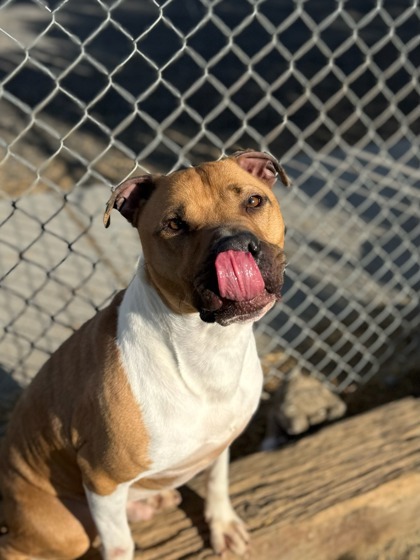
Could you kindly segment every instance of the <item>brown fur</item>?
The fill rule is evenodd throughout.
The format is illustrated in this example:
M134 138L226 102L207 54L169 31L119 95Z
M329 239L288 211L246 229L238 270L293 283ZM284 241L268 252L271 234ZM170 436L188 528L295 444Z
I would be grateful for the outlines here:
M46 363L22 397L15 410L3 445L10 451L1 455L1 491L4 501L4 513L12 537L1 537L0 558L11 559L15 539L17 550L36 556L45 556L47 551L54 556L74 558L84 553L89 547L90 540L95 532L86 503L82 482L99 494L109 494L118 483L134 477L148 466L148 436L126 377L118 360L118 352L115 344L117 309L123 295L121 291L109 306L100 312L64 343L59 350ZM72 513L78 514L84 522L84 526ZM5 549L3 540L8 538L9 542ZM48 521L54 519L54 527Z

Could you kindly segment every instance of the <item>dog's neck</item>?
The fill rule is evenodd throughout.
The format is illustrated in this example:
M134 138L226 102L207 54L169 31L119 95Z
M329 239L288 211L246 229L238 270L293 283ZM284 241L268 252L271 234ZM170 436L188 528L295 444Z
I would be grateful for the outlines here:
M201 397L212 399L228 398L238 389L244 369L251 367L257 368L256 376L259 374L259 366L252 329L252 323L239 323L224 327L215 323L209 324L201 320L198 313L182 314L175 313L164 303L156 290L147 279L144 269L144 263L140 261L136 274L126 291L119 311L118 328L118 343L125 357L132 356L132 372L140 354L147 361L141 363L150 363L150 368L155 368L156 355L161 356L157 374L163 383L165 378L169 383L175 374L180 377L187 391ZM143 345L145 338L154 345L153 354L148 361L148 348ZM139 372L140 375L148 375L148 372Z

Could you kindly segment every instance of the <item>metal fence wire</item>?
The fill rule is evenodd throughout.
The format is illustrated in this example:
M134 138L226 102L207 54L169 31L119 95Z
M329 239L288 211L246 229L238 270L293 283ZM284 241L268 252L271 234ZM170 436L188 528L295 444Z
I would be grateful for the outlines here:
M5 0L0 7L0 164L1 368L25 384L53 349L131 278L139 248L134 231L117 216L109 230L102 229L101 216L111 186L136 172L165 172L218 157L242 147L265 149L280 157L295 186L290 191L276 187L288 229L286 245L289 264L283 301L255 328L269 382L297 367L327 380L340 392L367 380L374 374L412 367L419 358L419 178L420 92L418 66L420 59L420 10L417 0L299 0L283 2L276 0Z

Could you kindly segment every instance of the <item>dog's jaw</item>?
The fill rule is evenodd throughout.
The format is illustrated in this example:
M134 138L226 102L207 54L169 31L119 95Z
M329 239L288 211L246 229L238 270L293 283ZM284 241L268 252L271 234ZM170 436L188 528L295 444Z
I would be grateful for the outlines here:
M222 326L228 326L234 323L255 322L262 318L274 305L279 298L265 291L263 293L248 301L238 302L233 302L229 300L221 300L221 305L218 311L211 311L204 309L200 310L200 316L203 321L208 322L216 322Z
M223 326L227 326L236 323L252 321L257 321L267 313L281 297L285 264L285 257L283 252L265 243L265 249L262 255L257 259L259 268L265 285L263 291L251 299L243 301L234 301L220 296L214 265L214 256L211 257L204 267L204 272L198 275L194 283L195 293L195 306L199 312L202 320L209 323L215 322Z

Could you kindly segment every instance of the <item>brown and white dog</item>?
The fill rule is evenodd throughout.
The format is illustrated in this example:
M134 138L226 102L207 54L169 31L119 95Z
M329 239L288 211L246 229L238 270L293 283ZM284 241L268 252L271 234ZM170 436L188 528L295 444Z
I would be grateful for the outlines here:
M111 304L86 323L53 354L30 385L16 407L2 447L0 479L8 534L0 536L0 560L43 558L75 559L87 551L95 535L100 534L103 559L131 560L135 551L127 518L147 518L153 508L153 497L181 485L209 466L205 515L210 525L212 545L219 554L228 548L240 555L247 551L248 533L233 509L228 496L228 447L248 423L259 402L262 376L251 325L269 310L280 297L284 268L284 222L272 188L278 174L285 185L289 181L280 164L269 154L245 150L224 159L162 176L146 175L129 179L114 190L103 217L107 227L114 207L138 230L144 253L130 286L115 297Z

